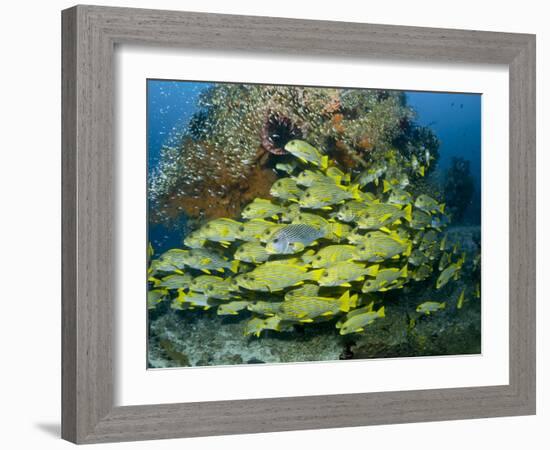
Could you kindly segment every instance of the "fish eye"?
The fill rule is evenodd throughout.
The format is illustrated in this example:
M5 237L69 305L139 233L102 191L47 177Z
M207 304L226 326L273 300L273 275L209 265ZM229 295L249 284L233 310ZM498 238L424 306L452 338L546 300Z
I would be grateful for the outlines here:
M311 197L311 194L310 193L306 193L305 197L306 196L307 197Z
M370 237L368 238L372 237L372 234L370 233L368 233L367 236L368 237Z
M321 260L322 259L321 256L316 256L315 260L316 259L317 260Z
M211 227L211 225L210 224L206 224L205 227L206 229L207 227L207 229Z
M213 290L213 286L211 285L209 285L205 288L208 290Z
M243 227L245 226L240 226L239 229L239 231L243 232L245 228Z
M275 243L276 243L280 240L277 238L276 238L272 241Z
M325 272L323 275L323 277L328 277L328 273Z
M362 251L366 250L366 246L362 246L361 245L360 250L364 250Z

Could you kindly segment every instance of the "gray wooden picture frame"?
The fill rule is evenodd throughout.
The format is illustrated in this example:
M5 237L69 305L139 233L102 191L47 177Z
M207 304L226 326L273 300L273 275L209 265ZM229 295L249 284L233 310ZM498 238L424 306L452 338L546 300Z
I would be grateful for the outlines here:
M533 35L258 17L87 6L76 6L62 12L62 207L62 438L77 443L88 443L280 431L535 414L535 39ZM313 55L329 58L380 58L419 61L503 64L509 67L510 105L510 173L509 384L497 386L223 401L114 407L113 384L114 242L114 164L116 159L113 135L114 70L113 59L116 44L143 44L194 49Z

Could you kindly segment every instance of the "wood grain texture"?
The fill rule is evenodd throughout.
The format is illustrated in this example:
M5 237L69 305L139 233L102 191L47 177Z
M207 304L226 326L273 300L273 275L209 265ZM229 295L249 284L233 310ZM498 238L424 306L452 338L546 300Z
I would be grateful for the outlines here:
M85 6L78 6L62 12L63 148L63 248L62 350L63 356L62 437L73 442L86 443L247 433L530 414L535 413L535 39L533 35L380 25ZM113 56L115 45L124 43L179 47L200 50L218 50L286 55L321 56L329 58L376 58L449 63L506 64L510 69L510 384L502 386L267 399L119 407L113 407L113 323L116 265L113 249L116 198L113 166L116 162L113 117Z

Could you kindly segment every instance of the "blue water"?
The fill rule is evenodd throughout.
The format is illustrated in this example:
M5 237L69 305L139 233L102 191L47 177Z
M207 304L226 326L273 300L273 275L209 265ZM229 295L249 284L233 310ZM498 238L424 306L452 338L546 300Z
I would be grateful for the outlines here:
M443 173L449 166L453 157L462 157L470 161L471 174L476 181L476 185L479 190L481 175L481 94L473 94L441 93L429 92L406 92L407 102L417 113L416 122L432 129L440 140L440 158L438 164L439 171Z
M197 101L200 94L203 90L211 86L211 83L199 82L189 82L149 79L147 83L147 129L148 163L150 169L157 167L162 146L171 144L176 141L181 131L185 129L189 120L197 110Z

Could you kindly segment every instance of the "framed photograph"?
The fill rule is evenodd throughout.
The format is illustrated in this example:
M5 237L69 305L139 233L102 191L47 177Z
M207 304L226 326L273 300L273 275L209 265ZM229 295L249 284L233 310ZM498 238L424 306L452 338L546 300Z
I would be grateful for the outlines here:
M533 35L86 6L63 10L63 299L62 436L76 444L535 414L535 39Z

